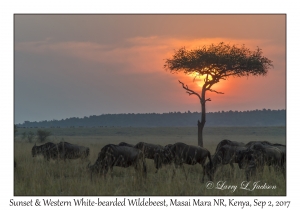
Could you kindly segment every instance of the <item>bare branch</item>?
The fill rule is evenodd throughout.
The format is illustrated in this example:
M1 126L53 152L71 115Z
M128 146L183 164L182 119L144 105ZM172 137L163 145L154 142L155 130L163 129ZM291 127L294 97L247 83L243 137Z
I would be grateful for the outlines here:
M209 98L204 101L211 101L211 99Z
M192 90L188 88L189 87L182 82L178 80L180 84L181 82L182 86L186 91L189 95L194 95L198 96L199 99L202 100L201 96L199 94Z
M225 94L223 92L219 92L211 89L206 89L212 92L214 92L218 94Z

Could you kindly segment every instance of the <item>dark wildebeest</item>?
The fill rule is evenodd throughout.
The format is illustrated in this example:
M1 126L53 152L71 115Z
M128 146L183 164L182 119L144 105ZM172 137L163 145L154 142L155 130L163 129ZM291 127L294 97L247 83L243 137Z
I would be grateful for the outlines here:
M250 147L253 145L259 143L263 145L270 146L274 145L273 144L267 141L251 141L249 142L244 146L251 148Z
M50 159L51 155L50 151L52 148L56 148L56 144L55 144L51 142L48 142L44 144L39 146L34 145L32 149L32 157L34 157L38 155L42 155L48 160Z
M236 155L236 160L238 164L240 169L244 169L246 168L249 161L250 160L255 160L256 164L255 163L256 167L260 167L261 168L260 172L265 164L265 163L262 151L258 150L254 150L254 149L247 148L246 150L238 151Z
M260 148L261 151L261 146L256 146L255 145L257 145L261 144L265 146L266 147L268 147L269 146L278 148L282 153L283 155L283 162L285 165L286 161L286 145L284 145L276 143L273 144L267 141L253 141L251 142L250 142L246 145L250 148L253 148L253 145L254 145L255 148L256 147Z
M240 169L245 169L245 172L246 176L248 182L251 176L255 176L257 173L257 171L261 173L263 172L264 159L263 158L262 152L247 148L246 150L238 151L236 157L238 164Z
M164 147L160 145L155 144L151 144L143 142L139 142L133 147L142 151L145 157L145 158L149 159L153 159L156 168L156 172L154 173L157 173L159 167L162 165L158 166L159 164L157 163L161 163L161 162L157 160L162 160L159 157L158 153L159 151L164 149ZM170 144L168 146L167 144L165 148L169 148ZM163 163L166 164L168 163L164 161ZM165 158L164 160L166 160Z
M172 147L163 149L164 154L165 156L169 156L168 159L173 161L173 164L174 162L176 168L179 166L183 169L187 180L187 176L183 166L184 163L190 165L194 165L198 163L202 165L203 171L202 183L203 181L204 183L205 171L206 173L205 167L205 163L208 156L211 165L212 162L210 152L206 149L202 147L198 146L189 145L179 142L174 144L173 143ZM173 170L173 177L175 173L175 170ZM210 178L212 181L212 177L208 174ZM167 150L168 152L165 151Z
M273 146L279 149L280 149L280 150L282 153L284 157L283 158L283 163L285 168L286 168L285 164L286 166L286 145L282 145L282 144L275 143L274 145L273 143Z
M231 167L234 171L234 167L233 163L237 163L236 154L240 151L246 150L247 148L243 146L233 146L229 144L224 144L223 146L219 147L219 148L216 153L212 156L212 162L211 166L207 163L205 169L206 167L206 173L211 174L209 175L214 176L216 171L219 166L230 164Z
M248 167L246 166L249 165L249 161L255 162L255 167L259 168L260 170L258 171L262 172L265 165L269 166L269 170L272 165L276 171L280 170L283 174L285 178L285 166L284 168L285 155L280 149L274 146L267 144L265 144L258 142L252 144L251 145L246 152L242 151L238 154L237 159L239 163L239 167L242 168Z
M136 148L142 151L145 156L145 158L152 159L154 159L154 156L157 151L164 148L163 146L154 144L151 144L143 142L140 142L138 143L133 147Z
M156 170L155 174L156 173L158 172L158 171L162 166L163 165L171 164L172 162L172 157L170 149L173 145L174 144L168 144L162 149L157 149L154 155L154 162Z
M255 148L259 150L263 150L262 147L275 147L277 148L282 152L283 156L283 163L285 166L286 160L286 146L281 144L276 143L274 144L273 144L267 141L252 141L250 142L245 145L249 148L253 148L251 149Z
M112 176L112 171L114 166L117 166L126 168L130 166L133 166L137 172L143 172L144 177L146 177L147 170L145 161L144 156L141 150L132 147L115 145L111 144L108 144L102 148L98 155L98 157L95 163L91 166L88 163L88 167L91 171L91 177L93 172L102 173L103 173L105 177L109 169L110 169Z
M134 145L126 143L127 142L121 142L117 145L122 146L134 147Z
M86 159L89 155L89 148L87 147L77 145L68 143L69 142L60 142L54 147L49 150L50 156L51 158L56 159L56 158L65 160L68 159L79 159L77 158Z
M18 166L17 165L15 160L14 163L14 167Z
M220 141L217 146L216 149L215 153L217 153L219 149L225 145L234 146L240 147L244 147L245 145L244 143L240 142L233 141L225 139L221 141Z
M263 155L265 164L269 166L272 166L276 168L277 169L282 169L282 173L283 171L285 158L285 154L278 148L275 146L265 145L260 143L256 143L254 144L249 148L257 151L261 151ZM284 174L285 176L285 173Z
M222 165L230 164L231 168L234 169L234 167L233 163L237 162L236 161L235 159L235 155L238 150L242 150L245 149L245 144L241 142L233 141L227 139L221 140L216 147L215 153L212 157L212 162L211 166L207 164L206 165L206 173L210 174L213 177L218 167Z

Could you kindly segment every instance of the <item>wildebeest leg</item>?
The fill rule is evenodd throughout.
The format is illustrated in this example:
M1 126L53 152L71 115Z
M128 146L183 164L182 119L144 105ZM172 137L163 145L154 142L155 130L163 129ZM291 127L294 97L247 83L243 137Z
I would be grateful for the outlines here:
M147 168L145 160L143 160L143 173L145 178L147 178Z
M173 168L172 166L173 170L172 179L174 178L176 171L177 166L176 165L175 163L172 164Z
M230 162L230 167L231 165L232 170L235 170L233 163L234 162Z
M202 166L203 171L202 182L203 184L204 182L204 178L206 173L206 169L204 163Z
M145 177L144 170L145 170L144 167L144 163L142 159L137 159L134 166L136 176L140 179L144 177Z
M231 161L230 164L231 168L230 173L233 178L235 174L235 168L233 164L233 161Z
M286 173L285 175L285 170L283 166L282 165L281 166L279 162L278 164L274 165L274 169L276 173L277 173L281 172L283 175L285 180L286 176L285 178Z
M246 171L245 174L246 172L246 178L248 182L249 180L249 172Z
M281 168L284 178L285 180L286 178L286 172L285 167L282 166Z
M154 160L156 170L155 173L157 173L159 168L159 164L158 161L160 160L157 160L157 162Z
M184 165L182 163L180 166L183 170L187 181L187 176L186 172L184 168Z
M106 164L103 168L103 173L104 179L106 179L106 175L107 175L109 169L107 165Z
M113 180L114 175L113 172L113 166L110 166L109 170L110 168L110 175Z
M50 155L46 154L45 156L44 154L44 158L48 161L50 160Z
M254 160L250 160L245 170L246 174L247 181L249 181L250 177L255 176L256 176L256 172L257 168L256 162Z
M251 172L250 168L246 168L245 170L247 182L248 181L250 180Z

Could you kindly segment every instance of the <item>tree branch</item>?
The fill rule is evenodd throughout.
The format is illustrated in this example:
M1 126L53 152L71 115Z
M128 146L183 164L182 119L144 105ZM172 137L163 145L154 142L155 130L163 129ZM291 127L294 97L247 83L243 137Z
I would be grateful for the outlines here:
M214 92L218 94L225 94L223 92L219 92L211 89L206 89L212 92Z
M183 90L184 88L189 95L194 95L199 96L197 97L201 100L199 101L202 101L202 99L200 95L194 91L190 89L189 89L187 85L184 85L184 83L178 80L181 85L182 83Z

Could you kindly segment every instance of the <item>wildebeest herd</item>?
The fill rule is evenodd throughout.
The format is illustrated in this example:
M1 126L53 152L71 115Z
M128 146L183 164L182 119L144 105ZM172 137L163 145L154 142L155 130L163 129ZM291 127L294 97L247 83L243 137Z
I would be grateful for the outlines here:
M206 166L206 172L212 176L213 176L217 168L222 165L230 164L232 169L234 169L233 163L237 163L240 169L245 169L246 177L248 181L252 176L263 174L262 173L265 165L269 167L274 167L275 171L283 173L284 179L286 175L286 146L284 145L275 143L275 144L265 141L252 141L246 144L239 142L232 141L228 140L222 140L217 146L216 151L212 158L212 164Z
M55 144L51 142L48 142L44 144L39 146L34 145L32 149L32 156L34 157L38 155L43 155L47 160L54 159L64 159L62 160L71 159L83 158L82 159L89 157L89 148L72 144L71 144L67 142L61 142L57 144Z
M281 144L275 144L265 141L253 141L246 144L225 139L219 142L213 155L206 149L200 146L188 145L180 142L164 146L142 142L140 142L135 145L122 142L117 145L111 144L105 145L98 154L98 158L92 166L89 162L87 167L91 174L91 178L93 173L101 174L105 177L109 170L112 172L114 166L117 166L126 168L131 166L135 168L136 172L146 177L147 173L147 168L145 159L152 159L156 168L156 172L165 165L173 165L173 177L177 167L182 168L187 180L187 176L183 164L194 165L198 163L203 167L202 183L206 175L212 181L218 168L223 165L229 164L234 171L233 163L237 163L240 169L244 169L248 181L253 176L259 175L263 170L265 166L274 167L275 171L282 173L285 179L286 167L286 146ZM75 159L79 158L84 159L88 158L90 151L88 147L81 146L63 142L56 144L49 142L39 146L34 145L32 149L32 156L43 155L46 160L54 159L58 160Z

